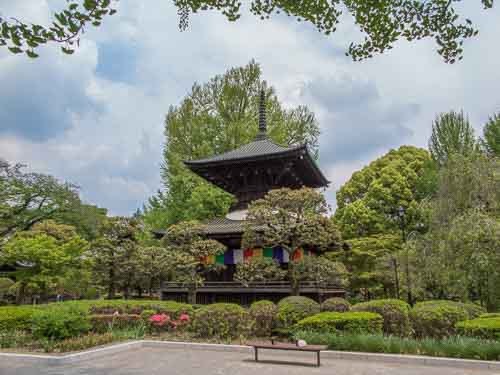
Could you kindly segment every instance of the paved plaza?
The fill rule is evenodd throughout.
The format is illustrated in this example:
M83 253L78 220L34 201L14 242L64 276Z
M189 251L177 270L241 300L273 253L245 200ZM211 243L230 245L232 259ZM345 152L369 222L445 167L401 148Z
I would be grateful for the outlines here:
M82 360L74 363L61 365L41 365L19 358L0 358L0 375L130 375L240 375L253 374L264 375L268 374L279 375L302 375L306 374L351 375L462 375L470 374L485 375L500 374L500 371L462 369L437 366L420 366L378 362L345 360L322 358L322 364L320 368L297 364L292 364L291 361L299 361L303 363L314 363L314 355L310 353L280 353L263 351L259 359L270 361L255 363L251 354L238 352L227 352L179 348L151 348L145 347L104 356L96 359Z

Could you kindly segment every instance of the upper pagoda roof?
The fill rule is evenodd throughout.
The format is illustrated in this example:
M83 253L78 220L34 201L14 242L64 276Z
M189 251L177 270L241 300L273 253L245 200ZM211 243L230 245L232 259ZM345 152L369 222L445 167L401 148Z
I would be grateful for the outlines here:
M191 170L208 181L228 192L236 195L238 201L242 207L252 200L264 196L267 191L281 187L298 188L305 186L316 188L328 186L329 182L323 174L305 144L286 146L278 145L268 137L267 132L265 101L265 94L262 90L260 99L259 114L259 131L254 140L235 149L218 155L196 160L187 160L183 163Z
M202 159L197 160L185 161L184 163L188 165L217 164L224 162L245 161L269 157L285 155L302 149L307 150L306 145L301 145L286 147L281 146L275 143L266 137L266 138L257 139L250 143L243 145L236 149L225 153Z

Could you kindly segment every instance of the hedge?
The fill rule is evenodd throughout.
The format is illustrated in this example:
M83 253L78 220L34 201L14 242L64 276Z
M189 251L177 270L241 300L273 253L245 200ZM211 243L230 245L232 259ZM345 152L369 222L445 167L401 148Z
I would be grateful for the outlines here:
M92 327L93 332L103 333L108 331L112 329L123 329L133 327L144 320L142 316L137 314L121 314L117 315L103 314L94 314L96 315L91 315L90 320Z
M34 306L28 305L0 307L0 331L5 331L20 330L27 331L31 330L31 320L33 313L42 309L56 309L70 307L70 306L81 309L95 315L109 315L113 313L139 315L145 310L151 310L157 313L164 313L176 319L183 313L192 315L194 310L191 305L172 301L144 300L81 300L53 303Z
M30 306L8 306L4 307L0 307L0 331L13 331L17 330L26 331L31 329L31 318L34 312L37 311L37 308Z
M252 319L255 321L254 332L256 336L270 336L275 325L275 320L278 309L276 305L271 301L263 300L252 303L249 309L249 313Z
M383 330L384 334L401 336L402 337L410 335L412 331L409 317L410 307L405 301L394 299L381 299L357 304L352 307L351 311L361 311L377 313L381 315L384 321L383 326Z
M343 333L358 333L369 334L367 333L377 334L382 333L383 319L380 314L369 312L348 312L344 313L332 312L324 312L308 317L298 322L294 327L294 331L307 330L333 333L340 331Z
M414 307L410 312L410 318L412 322L413 328L417 337L427 337L440 338L456 334L457 333L456 326L457 323L481 315L485 311L480 307L475 305L443 300L437 300L418 303Z
M31 328L33 336L39 339L44 339L61 340L79 336L80 334L88 332L91 328L86 310L75 306L69 306L59 307L55 307L39 309L34 312L31 318L32 327Z
M351 309L351 305L348 301L343 298L335 297L325 300L321 305L321 311L338 312L346 312L350 310Z
M281 299L278 304L277 323L280 328L289 328L299 321L309 316L315 315L320 312L320 305L312 299L301 296L292 296Z
M456 324L457 331L460 335L479 338L485 339L489 339L500 340L500 317L487 317L483 318L479 318L471 320L467 320Z
M192 323L191 328L195 335L206 338L213 338L225 340L249 335L253 328L254 322L251 318L248 312L239 305L228 303L216 303L201 308L195 311Z

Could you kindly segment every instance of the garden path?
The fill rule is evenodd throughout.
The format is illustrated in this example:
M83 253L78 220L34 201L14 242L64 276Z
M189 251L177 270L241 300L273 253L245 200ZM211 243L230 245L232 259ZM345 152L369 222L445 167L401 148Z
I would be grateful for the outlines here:
M255 375L302 375L306 374L317 375L472 375L500 375L500 371L460 369L456 368L407 365L377 362L344 360L322 358L322 364L321 368L261 362L257 363L253 362L252 355L247 353L163 348L141 348L105 356L91 360L84 360L70 364L54 366L41 366L19 359L2 357L0 363L0 375L142 375ZM276 353L263 351L261 356L262 360L289 361L304 361L304 363L314 363L314 356L309 353Z

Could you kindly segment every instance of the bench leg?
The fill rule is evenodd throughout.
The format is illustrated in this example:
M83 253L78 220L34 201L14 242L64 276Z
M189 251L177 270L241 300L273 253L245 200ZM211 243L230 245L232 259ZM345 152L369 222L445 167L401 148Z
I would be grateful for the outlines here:
M258 348L255 347L254 349L255 357L255 361L258 362Z
M321 363L320 365L320 353L318 350L317 355L317 367L320 367Z

